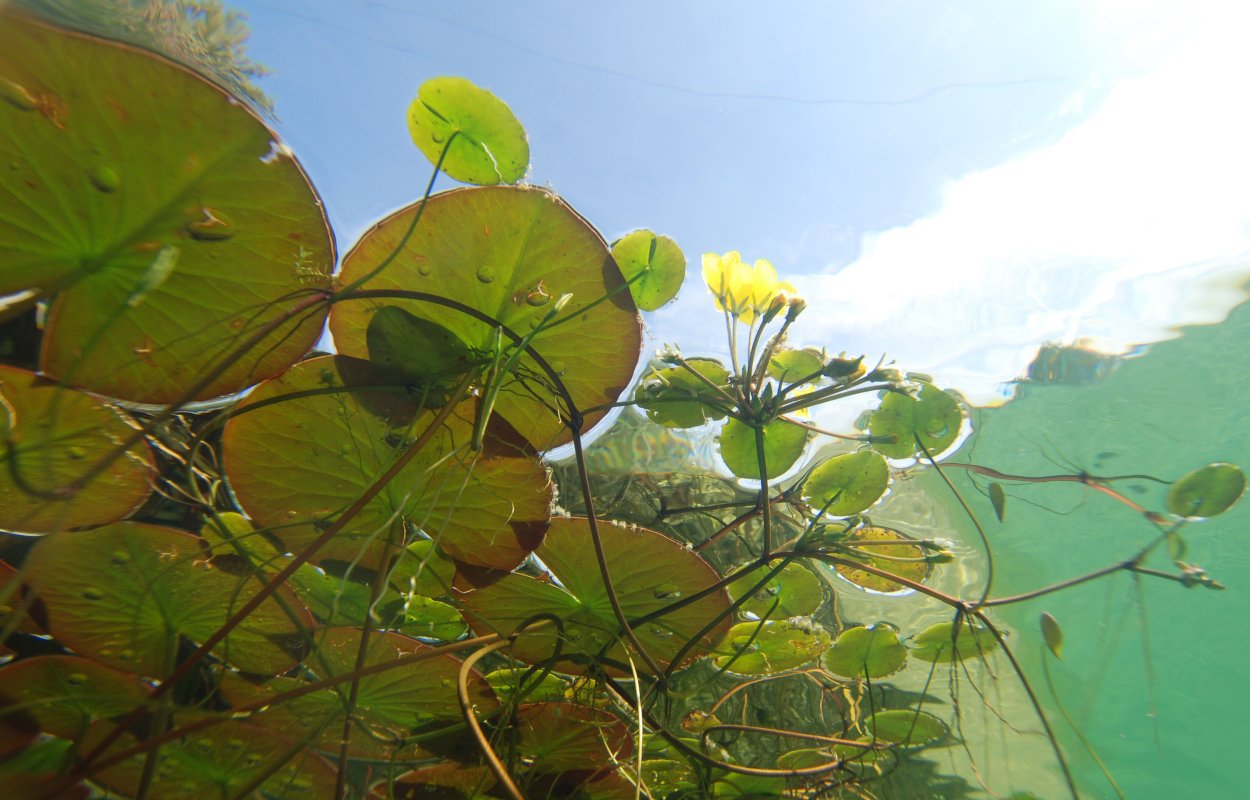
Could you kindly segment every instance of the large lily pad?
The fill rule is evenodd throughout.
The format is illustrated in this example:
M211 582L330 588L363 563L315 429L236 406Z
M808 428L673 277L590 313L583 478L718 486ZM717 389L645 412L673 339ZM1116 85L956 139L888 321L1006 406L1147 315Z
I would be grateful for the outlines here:
M563 672L580 673L605 649L608 662L625 664L626 655L618 637L622 635L603 586L587 522L584 518L554 518L544 543L534 553L550 570L552 580L545 581L518 574L508 575L490 586L464 594L461 601L471 625L479 631L509 633L541 614L555 615L563 621L565 632L560 659L552 666ZM657 611L718 581L715 571L696 554L656 531L601 522L599 528L616 595L627 618L633 620ZM699 641L691 656L704 652L729 627L728 595L722 589L633 629L643 645L660 666L668 664L682 646L715 617L724 614L724 619ZM530 664L551 659L557 637L553 628L521 634L511 650L513 656ZM644 665L634 658L641 672Z
M0 727L8 727L14 717L28 714L36 720L41 731L69 739L77 738L95 720L119 719L137 706L145 705L150 687L135 675L118 671L93 660L72 656L40 656L20 660L0 668Z
M227 721L188 736L162 745L157 758L154 780L146 796L155 800L184 800L189 797L238 798L240 791L258 779L263 779L258 791L248 795L282 800L334 798L335 771L325 759L296 747L302 736L284 737L267 728L235 721ZM146 755L141 753L95 774L96 779L126 796L135 796L142 781ZM87 749L108 731L107 722L96 726L86 738ZM127 749L136 743L125 735L104 754Z
M170 528L140 523L123 522L69 536L43 537L27 557L27 583L43 603L47 629L62 644L117 668L157 677L171 671L182 640L201 642L217 631L232 613L258 591L260 583L255 577L235 577L205 557L199 538ZM302 656L303 636L273 598L267 599L214 650L214 654L248 673L275 674L291 667ZM293 594L283 589L285 604L299 614L305 626L313 621Z
M115 449L116 443L134 430L119 412L82 393L57 386L25 370L0 365L0 436L4 444L3 462L0 466L0 528L15 532L38 533L108 524L133 513L151 493L150 482L155 469L148 447L140 442L115 459L106 471L73 495L57 496L54 492L79 478L94 463Z
M352 755L363 758L419 757L425 754L404 739L416 733L436 734L450 727L459 730L461 712L455 683L462 663L451 655L438 655L359 679L353 715ZM310 745L328 753L337 753L344 722L343 698L349 685L345 683L269 706L257 716L260 723L286 737L297 738L308 732L318 731ZM354 671L362 631L357 628L332 628L319 632L317 649L305 662L317 678L329 677ZM374 666L408 655L431 651L428 646L401 634L373 632L368 641L364 666ZM282 676L256 686L232 675L223 681L222 692L231 705L250 703L302 686L302 680ZM494 692L478 672L471 672L468 681L470 696L479 714L488 714L499 705Z
M573 295L557 316L565 322L536 333L531 344L563 380L578 408L614 402L631 380L639 352L641 329L638 314L624 281L600 234L558 197L537 188L487 187L459 189L429 198L419 225L388 266L360 288L429 292L464 303L522 335L531 334L566 292ZM397 306L417 317L433 320L476 351L488 352L496 342L496 328L460 312L434 303L388 298L340 302L333 309L330 324L340 353L367 358L366 328L380 306ZM554 396L539 365L527 356L520 358L518 372L500 394L497 409L539 449L569 441L569 434L558 415L546 405ZM379 222L346 255L339 280L344 286L364 277L394 254L418 209L412 205ZM586 416L587 427L602 417L603 411Z
M225 468L241 505L258 525L268 528L293 552L307 545L350 504L358 498L431 423L436 412L422 407L404 387L389 386L367 362L343 356L329 356L306 361L254 391L226 426L223 439ZM473 402L463 403L413 460L316 556L377 567L393 527L413 526L425 531L451 556L469 565L501 570L512 570L541 541L553 492L545 469L527 444L502 419L493 419L480 452L469 448L475 412Z
M0 294L30 289L44 295L58 292L48 319L41 370L63 381L110 396L151 403L168 403L259 329L329 283L335 250L321 205L297 162L253 113L197 74L145 51L51 28L14 14L0 17L0 77L13 99L0 105L0 202ZM235 359L198 396L210 397L236 391L289 366L315 342L325 315L310 310L285 325L246 357Z

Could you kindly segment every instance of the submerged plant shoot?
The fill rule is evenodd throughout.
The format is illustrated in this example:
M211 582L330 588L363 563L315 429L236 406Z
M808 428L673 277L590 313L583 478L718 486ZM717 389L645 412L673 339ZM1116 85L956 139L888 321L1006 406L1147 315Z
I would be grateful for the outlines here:
M1237 504L1247 480L1234 463L1197 464L1179 475L1020 474L967 457L969 410L958 393L877 353L845 353L840 342L792 345L792 326L804 315L833 313L786 281L785 264L731 249L689 258L672 238L641 228L610 243L562 197L528 182L530 144L505 100L461 77L409 76L421 85L406 114L415 160L429 160L430 183L339 255L322 203L295 155L230 89L145 49L66 29L11 10L0 12L0 285L5 351L0 377L0 795L17 798L811 798L1040 797L1030 785L976 785L981 739L1026 736L1066 797L1089 796L1072 775L1070 723L1044 700L1052 666L1073 643L1046 604L1054 594L1117 574L1194 591L1225 588L1188 554L1189 526ZM1101 568L1009 595L994 585L994 531L1012 525L1016 488L1031 486L1030 502L1071 483L1120 514L1119 556ZM663 350L642 365L643 314L664 307L680 290L707 294L725 322L722 354ZM971 548L877 515L883 498L927 491L951 498L978 537ZM875 404L857 428L828 430L809 411L866 396ZM696 460L686 430L715 431L714 465ZM905 596L925 605L926 624L901 623L894 603ZM1015 631L999 614L1026 603L1037 628ZM1044 643L1046 661L1024 663L1020 640ZM942 775L950 751L974 765L964 776ZM986 566L972 584L955 577L969 556ZM701 264L704 286L681 286L689 260ZM1120 793L1111 770L1096 791ZM437 177L464 185L435 193ZM328 330L334 352L314 349Z

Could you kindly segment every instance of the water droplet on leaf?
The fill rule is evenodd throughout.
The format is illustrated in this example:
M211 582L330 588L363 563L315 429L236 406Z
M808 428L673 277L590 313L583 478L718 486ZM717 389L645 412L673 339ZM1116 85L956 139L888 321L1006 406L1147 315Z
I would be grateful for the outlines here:
M90 587L83 589L81 595L84 599L91 600L101 600L104 596L103 592L96 588L92 587Z
M676 599L680 597L682 593L680 587L672 583L664 583L657 585L654 589L654 597L661 600Z
M483 283L490 283L494 281L495 277L495 271L489 267L482 267L477 270L476 276L479 281Z
M0 78L0 96L12 106L22 111L33 111L38 107L38 101L36 96L23 86L11 80Z
M111 193L116 191L120 186L120 177L117 171L110 167L102 165L97 165L88 170L88 177L93 186L98 190L104 193Z
M81 686L87 682L87 675L80 673L72 673L67 675L65 679L68 684L75 686Z
M192 219L186 224L186 230L192 238L202 241L223 241L232 237L234 233L233 225L219 212L211 208L203 207L192 213Z
M112 553L110 557L111 563L117 566L122 566L128 564L132 561L132 557L128 552L118 550Z

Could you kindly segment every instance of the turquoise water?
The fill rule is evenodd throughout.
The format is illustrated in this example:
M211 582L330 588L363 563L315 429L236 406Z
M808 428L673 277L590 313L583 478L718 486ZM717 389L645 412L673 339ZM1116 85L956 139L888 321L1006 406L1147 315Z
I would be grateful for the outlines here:
M1243 502L1223 516L1191 525L1185 532L1190 560L1229 587L1221 593L1143 577L1139 586L1125 573L1004 609L999 617L1021 631L1018 650L1071 756L1084 797L1115 796L1056 709L1042 674L1038 616L1044 610L1057 618L1067 636L1061 664L1052 661L1053 680L1065 706L1129 798L1238 797L1250 696L1243 685L1249 656L1243 621L1250 617L1250 548L1246 540L1250 504ZM1188 328L1180 338L1152 346L1145 355L1124 361L1106 380L1095 385L1026 384L1008 405L975 414L978 433L970 453L977 463L1015 474L1039 475L1083 469L1093 474L1147 473L1170 480L1207 462L1228 461L1245 465L1250 454L1250 351L1250 304L1242 304L1222 324ZM1081 486L1051 484L1009 487L1005 525L984 514L996 557L995 595L1018 593L1125 559L1153 537L1153 526L1122 506ZM1163 487L1133 497L1148 507L1161 508ZM968 490L973 483L961 475L957 485ZM980 510L990 504L972 491ZM1165 557L1153 563L1166 569Z

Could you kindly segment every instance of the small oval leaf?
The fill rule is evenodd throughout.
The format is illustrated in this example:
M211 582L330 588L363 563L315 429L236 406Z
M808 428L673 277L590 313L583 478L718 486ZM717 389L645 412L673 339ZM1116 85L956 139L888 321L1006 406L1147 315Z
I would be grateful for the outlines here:
M1057 659L1062 660L1062 651L1064 638L1062 630L1055 618L1047 612L1043 612L1040 616L1040 625L1044 640L1047 646Z
M1006 496L1001 485L997 483L990 483L988 489L989 497L995 513L1000 523L1004 521Z
M865 450L836 456L824 462L813 470L803 489L804 499L814 508L834 516L845 516L862 512L878 501L884 493L889 483L889 469L884 458L876 452Z
M930 384L924 384L915 399L897 391L888 393L877 410L871 414L869 425L874 447L888 458L900 459L909 458L918 451L918 442L934 457L944 451L957 439L962 422L960 407L952 395Z
M788 470L800 457L808 441L809 432L803 427L778 419L763 426L764 460L769 479L775 478ZM729 470L738 477L757 480L761 478L759 457L756 442L756 430L735 419L730 419L725 425L720 436L720 454Z
M614 242L611 247L611 253L622 274L629 283L630 291L638 308L645 311L656 311L676 296L684 280L686 268L685 256L674 240L665 236L659 236L648 230L637 230Z
M998 647L998 640L989 629L983 626L975 627L966 618L961 618L956 633L954 623L948 622L937 623L918 634L912 641L913 647L911 655L915 658L932 663L948 663L958 660L981 657Z
M870 627L858 626L847 629L838 637L833 647L825 654L824 663L826 669L835 674L853 678L880 678L895 674L905 666L907 659L907 650L901 643L894 629L879 623Z
M1222 513L1236 503L1246 489L1246 478L1241 469L1231 463L1213 463L1191 471L1174 483L1167 496L1166 504L1169 512L1182 517L1210 517Z

